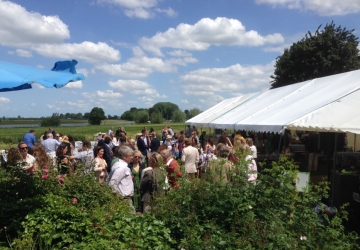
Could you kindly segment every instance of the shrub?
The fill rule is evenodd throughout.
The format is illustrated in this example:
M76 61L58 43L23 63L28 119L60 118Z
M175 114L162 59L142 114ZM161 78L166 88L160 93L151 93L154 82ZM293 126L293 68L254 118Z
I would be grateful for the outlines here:
M41 127L56 127L60 126L60 119L57 117L51 116L53 117L50 117L46 118L41 121Z

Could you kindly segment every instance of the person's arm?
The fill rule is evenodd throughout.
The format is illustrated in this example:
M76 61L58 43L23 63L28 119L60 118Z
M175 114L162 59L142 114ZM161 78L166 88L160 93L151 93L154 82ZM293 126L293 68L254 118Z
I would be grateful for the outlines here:
M227 137L226 137L229 147L231 147L232 149L233 146L230 139Z
M195 159L196 166L199 162L199 153L197 151L196 157L196 161Z
M186 152L183 148L181 160L183 162L185 162L185 156Z

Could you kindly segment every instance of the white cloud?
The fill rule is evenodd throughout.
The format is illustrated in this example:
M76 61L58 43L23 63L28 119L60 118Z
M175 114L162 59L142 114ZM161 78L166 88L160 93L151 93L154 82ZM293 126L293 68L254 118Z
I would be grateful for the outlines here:
M258 4L269 4L275 7L280 6L285 7L290 9L294 9L309 10L317 13L322 16L329 16L344 15L354 13L360 13L360 0L329 0L325 1L321 0L254 0Z
M188 104L190 102L188 100L184 99L185 100L181 100L181 103Z
M124 95L118 92L114 92L113 90L106 90L104 91L97 91L90 93L91 92L86 92L82 93L82 97L83 96L86 98L91 99L94 101L99 101L99 99L104 100L108 99L109 100L114 99L119 100L117 99L121 97Z
M133 17L137 18L146 19L151 18L155 16L155 11L159 13L164 13L169 16L172 17L176 16L178 14L171 8L165 9L155 8L158 4L159 0L97 0L97 3L107 3L115 5L122 7L125 15L129 17Z
M176 11L174 11L170 6L168 9L164 9L156 8L155 11L160 13L164 13L170 17L176 17L177 15Z
M9 98L1 97L0 98L0 103L3 104L11 102L10 101L10 99Z
M127 92L135 95L142 96L150 96L154 98L166 98L166 96L164 95L160 95L151 85L146 82L137 80L119 80L115 82L113 81L109 81L109 86L122 92Z
M73 82L69 82L66 86L65 84L64 88L78 89L80 89L84 86L83 85L82 81L77 81Z
M219 93L232 93L232 92L246 89L251 90L258 89L266 86L270 86L270 76L274 70L274 61L266 65L257 65L243 66L239 64L236 64L226 68L206 68L193 71L185 75L181 76L181 81L185 83L182 87L186 95L208 96L212 96Z
M33 12L28 12L26 9L19 5L8 1L0 0L0 14L1 18L0 27L0 44L6 46L19 47L35 44L50 43L48 44L59 43L66 39L70 38L70 33L67 26L60 20L58 16L46 16Z
M188 57L192 56L192 54L186 51L182 50L176 50L172 51L166 53L168 54L175 57Z
M45 87L38 83L35 82L31 84L32 86L33 89L34 87L40 89L45 89Z
M69 59L67 58L74 58L81 59L88 62L92 63L101 62L114 62L120 60L120 52L105 43L101 42L96 43L85 41L86 42L69 44L70 43L60 44L44 44L36 45L32 47L36 52L42 55L48 57Z
M128 59L127 63L121 64L105 64L97 65L95 68L100 70L108 74L130 78L142 78L146 77L150 74L155 71L165 73L176 72L177 68L171 64L176 64L176 61L173 62L169 61L165 61L160 58L150 57L143 56L141 57L135 57ZM189 58L184 60L179 60L182 64L182 65L186 64L186 61L191 61Z
M193 25L182 23L175 28L171 28L164 32L160 32L150 38L144 37L139 40L139 44L146 50L151 52L159 56L163 56L161 49L166 47L187 50L207 50L211 45L244 46L261 46L267 44L273 44L282 43L284 39L281 34L277 33L264 36L261 36L258 32L253 30L247 31L241 22L235 19L231 19L223 17L219 17L215 19L204 18Z
M8 54L14 55L15 53L17 56L29 58L33 56L31 52L26 50L21 49L17 49L14 51L8 51Z

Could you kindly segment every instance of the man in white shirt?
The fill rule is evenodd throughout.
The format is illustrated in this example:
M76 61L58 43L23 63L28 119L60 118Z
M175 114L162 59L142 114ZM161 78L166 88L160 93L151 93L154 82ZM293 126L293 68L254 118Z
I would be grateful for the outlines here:
M108 134L109 136L112 132L113 134L113 129L115 128L111 127L108 132Z
M24 170L28 170L32 168L33 168L35 160L35 159L32 155L28 154L28 146L25 141L21 141L18 145L18 148L20 152L21 158L21 159L19 162Z
M132 198L134 194L134 188L131 171L129 167L128 168L128 164L132 159L133 155L133 151L130 147L126 146L122 146L117 150L119 161L115 163L112 167L109 175L107 180L108 184L115 192L120 194L124 199L124 201L128 203L131 209L130 213L134 214L136 213L135 209L133 205Z
M54 161L54 165L55 163L56 151L57 147L61 144L58 140L53 139L53 135L52 133L48 133L47 135L47 139L45 139L42 143L43 147L44 145L45 150L48 154L50 158Z

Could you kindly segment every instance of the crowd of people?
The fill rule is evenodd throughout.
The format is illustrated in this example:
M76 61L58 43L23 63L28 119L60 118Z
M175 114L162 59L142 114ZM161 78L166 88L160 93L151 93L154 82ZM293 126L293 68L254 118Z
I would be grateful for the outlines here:
M167 124L161 131L161 138L157 138L157 134L151 127L149 132L145 126L134 139L126 136L126 130L121 126L115 132L112 126L106 134L102 133L98 134L97 142L93 145L88 141L82 141L81 144L76 144L73 136L57 133L51 128L43 133L37 143L34 130L30 130L16 148L10 148L7 157L7 165L20 167L26 171L33 172L39 169L44 170L54 165L60 176L70 175L75 172L80 162L85 173L94 174L94 180L100 183L108 184L116 194L120 195L129 205L132 213L150 213L152 200L155 193L165 193L169 190L178 188L180 184L178 179L184 176L190 180L205 177L210 173L214 179L220 182L231 182L234 175L230 173L235 169L235 163L241 161L243 155L248 166L246 173L248 181L254 183L257 178L256 148L251 137L245 139L239 131L229 138L225 130L214 144L214 137L207 137L205 131L201 132L200 137L197 128L188 126L185 130L177 132Z

